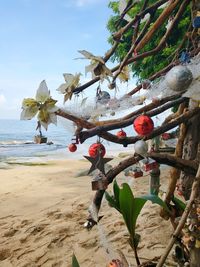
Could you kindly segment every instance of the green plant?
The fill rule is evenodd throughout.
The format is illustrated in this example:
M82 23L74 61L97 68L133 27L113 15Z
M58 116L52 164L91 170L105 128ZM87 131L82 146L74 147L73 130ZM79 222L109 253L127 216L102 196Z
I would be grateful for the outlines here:
M105 195L106 199L111 207L113 207L122 214L125 223L129 233L129 242L134 252L137 264L138 265L140 265L140 261L137 253L137 249L140 239L140 235L136 233L136 223L139 215L145 203L149 200L153 203L155 203L161 206L166 210L170 213L170 211L165 203L156 195L146 195L138 197L134 197L133 193L130 187L127 183L122 184L122 188L120 188L115 180L113 184L113 193L112 197L108 192L105 192Z
M72 259L72 267L80 267L80 266L76 257L75 254L73 254Z

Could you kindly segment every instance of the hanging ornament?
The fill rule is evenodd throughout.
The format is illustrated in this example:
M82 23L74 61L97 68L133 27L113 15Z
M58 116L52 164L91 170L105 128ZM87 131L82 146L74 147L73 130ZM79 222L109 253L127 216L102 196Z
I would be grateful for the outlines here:
M122 129L119 131L118 131L116 135L118 136L116 137L123 138L127 136L126 132Z
M185 63L190 63L190 56L188 52L186 51L182 51L180 58L180 62Z
M179 65L174 67L166 74L165 79L167 84L171 90L180 92L183 91L188 88L191 83L193 79L193 77L192 72L185 66Z
M149 116L145 115L141 115L139 116L134 120L133 125L135 130L139 135L144 136L149 134L153 131L154 127L154 125L153 121Z
M166 132L162 134L161 137L162 135L162 140L168 140L172 138L170 133L169 133Z
M104 105L108 103L110 99L111 98L109 93L105 91L99 91L97 95L97 103Z
M73 143L69 145L68 148L70 152L74 152L78 149L77 148L76 144Z
M150 158L146 159L148 158L141 160L140 159L139 163L142 169L146 172L153 170L158 168L158 163L154 160Z
M139 167L135 167L130 173L129 171L129 176L131 176L135 178L139 178L143 176L143 172Z
M193 20L193 26L195 29L200 28L200 11L198 11L196 16Z
M142 140L137 141L134 145L134 147L135 153L136 153L142 156L146 156L148 150L148 146L146 142Z
M103 158L102 154L101 153L99 149L97 152L97 153L96 157L83 156L89 161L91 162L89 163L93 163L92 164L89 170L88 174L92 173L92 172L97 169L102 172L101 173L105 174L105 164L112 160L114 158Z
M99 173L93 177L92 181L91 185L92 183L92 189L93 191L102 190L106 190L108 185L107 183L106 176L101 172Z
M89 152L88 150L90 157L95 158L97 157L99 151L102 157L104 157L106 152L106 150L104 146L100 143L96 143L92 144L89 148Z

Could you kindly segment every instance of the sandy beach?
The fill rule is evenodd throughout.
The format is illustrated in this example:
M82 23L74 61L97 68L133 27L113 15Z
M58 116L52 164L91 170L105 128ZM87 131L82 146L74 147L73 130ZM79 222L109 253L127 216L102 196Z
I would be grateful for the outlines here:
M0 169L0 208L1 212L0 219L0 267L37 267L41 266L48 267L70 267L72 254L75 253L81 267L106 267L110 260L114 258L119 258L117 250L122 250L130 263L135 266L134 254L127 242L127 231L120 214L116 211L108 206L107 201L104 199L100 215L104 215L98 226L94 226L90 232L83 227L88 214L87 210L92 200L94 193L91 189L91 177L87 176L77 177L78 172L89 168L90 164L84 160L67 160L48 161L46 165L32 166L14 165L9 169ZM153 258L161 255L172 232L172 227L165 221L159 217L159 207L148 202L145 206L139 219L137 225L137 231L141 236L141 241L139 245L139 255L142 261ZM134 194L140 195L148 192L148 177L144 177L139 179L127 178L123 174L116 178L120 185L122 182L129 182L133 190ZM162 186L166 184L168 171L166 169L162 174ZM117 162L117 158L110 163L114 166ZM169 259L168 266L175 266ZM113 190L111 184L107 190Z

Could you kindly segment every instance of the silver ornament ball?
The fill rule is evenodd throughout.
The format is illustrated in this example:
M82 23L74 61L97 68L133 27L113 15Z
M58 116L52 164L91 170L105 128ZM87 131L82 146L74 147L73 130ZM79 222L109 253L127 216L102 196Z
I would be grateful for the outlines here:
M109 102L110 98L111 98L109 93L105 91L101 91L97 96L97 103L103 104L107 104Z
M171 90L179 92L183 91L188 88L191 83L193 79L193 77L192 72L185 66L179 65L174 67L166 74L165 79L167 84Z
M146 142L142 140L137 141L134 145L134 147L135 153L136 153L142 156L146 156L148 150L148 146Z

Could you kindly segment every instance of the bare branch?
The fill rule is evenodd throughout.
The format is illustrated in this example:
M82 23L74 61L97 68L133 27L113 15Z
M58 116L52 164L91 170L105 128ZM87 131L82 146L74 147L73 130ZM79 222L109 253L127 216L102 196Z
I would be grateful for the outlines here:
M185 209L180 220L178 225L174 233L173 234L171 239L167 247L165 252L160 259L158 265L157 263L157 267L162 267L164 264L166 260L166 259L170 252L173 246L180 234L185 224L187 218L192 208L192 206L197 196L199 191L200 181L200 165L199 165L195 180L194 181L192 186L192 190L189 201L188 201Z
M131 125L138 115L139 114L136 115L131 117L125 120L120 121L112 124L104 125L85 131L80 132L79 138L81 143L85 141L87 139L93 137L91 136L99 135L103 132L112 130L117 129ZM145 114L151 117L155 116L172 107L177 104L179 104L185 101L187 99L185 98L180 98L178 99L165 104L164 105L148 112ZM128 137L123 139L123 142L127 142L127 141L131 140L131 136L129 139Z

